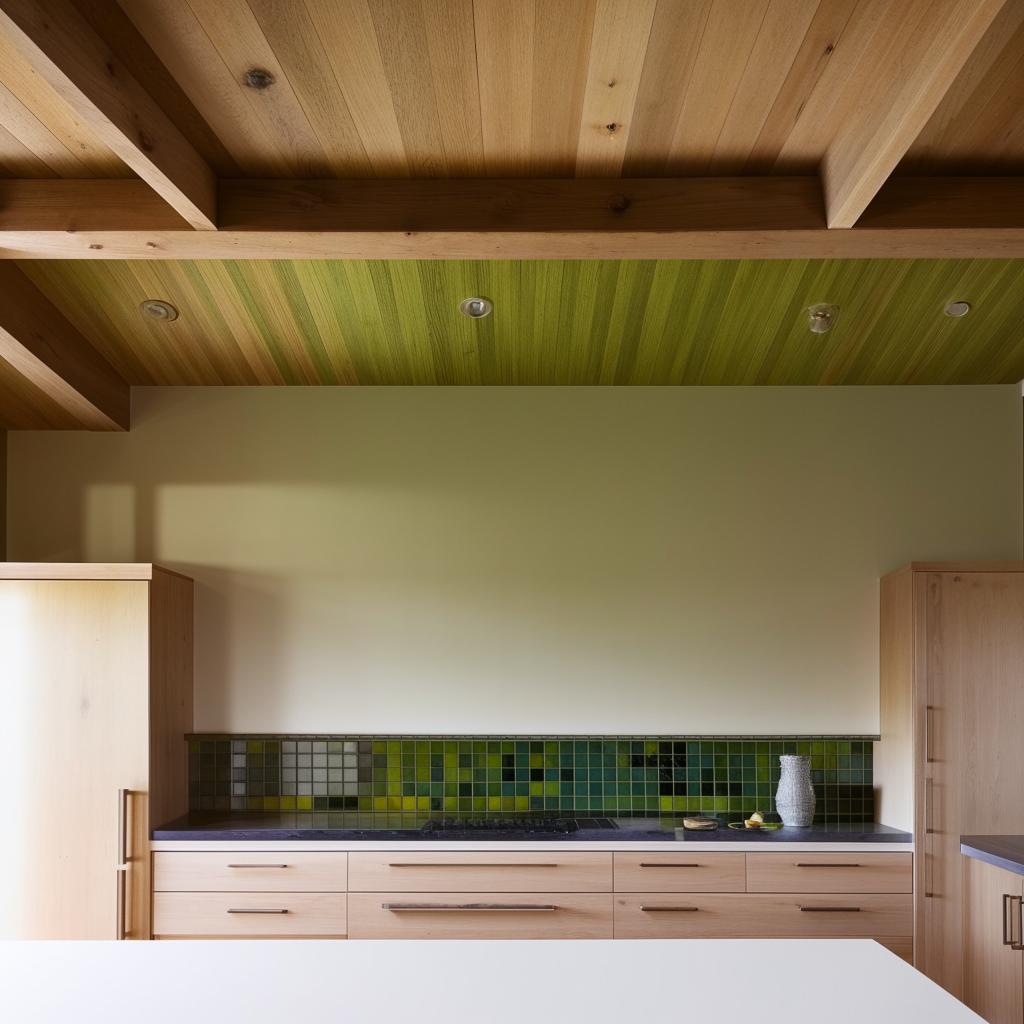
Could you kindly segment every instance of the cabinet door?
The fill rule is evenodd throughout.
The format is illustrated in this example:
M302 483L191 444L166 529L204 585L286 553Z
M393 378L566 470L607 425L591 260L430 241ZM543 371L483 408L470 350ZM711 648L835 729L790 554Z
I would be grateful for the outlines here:
M964 967L964 1001L991 1024L1020 1024L1024 1017L1024 955L1007 944L1010 939L1021 940L1021 920L1020 901L1024 893L1024 880L1020 876L968 857L965 862Z
M148 768L148 583L140 581L0 580L0 737L9 783L5 788L5 836L0 848L0 868L6 883L0 905L0 938L115 939L118 918L119 788L136 792L129 802L127 826L136 842L128 842L127 931L131 938L148 938L146 811Z
M924 683L919 692L923 699L918 709L922 740L917 757L921 774L919 831L924 849L919 878L922 900L920 965L927 974L958 998L963 992L962 916L963 912L963 864L958 845L961 834L1015 833L1024 814L1024 794L1018 782L1024 770L1024 746L1019 739L1024 723L1024 573L945 573L928 573L918 594L924 622L922 660Z

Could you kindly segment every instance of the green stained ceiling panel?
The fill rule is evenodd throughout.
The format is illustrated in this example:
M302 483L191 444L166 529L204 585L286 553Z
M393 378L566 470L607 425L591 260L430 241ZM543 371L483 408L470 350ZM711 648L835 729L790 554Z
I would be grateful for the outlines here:
M132 384L610 384L751 385L1012 383L1024 377L1024 260L931 260L752 261L152 261L29 261L19 264ZM808 330L806 308L822 301L841 307L832 331L817 336ZM144 298L164 298L179 307L181 316L171 324L147 321L137 308ZM459 314L458 303L469 295L483 295L494 302L493 315L476 321ZM950 300L968 300L973 310L960 320L943 312Z

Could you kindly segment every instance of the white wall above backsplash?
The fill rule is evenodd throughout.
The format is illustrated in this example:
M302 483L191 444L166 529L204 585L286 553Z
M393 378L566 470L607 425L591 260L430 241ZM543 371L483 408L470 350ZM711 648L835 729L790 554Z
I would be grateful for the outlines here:
M1021 403L1017 387L983 388L519 388L136 389L134 429L126 435L15 432L9 436L9 558L21 560L157 560L197 579L196 727L206 731L618 733L874 733L878 729L877 577L907 560L1021 556Z

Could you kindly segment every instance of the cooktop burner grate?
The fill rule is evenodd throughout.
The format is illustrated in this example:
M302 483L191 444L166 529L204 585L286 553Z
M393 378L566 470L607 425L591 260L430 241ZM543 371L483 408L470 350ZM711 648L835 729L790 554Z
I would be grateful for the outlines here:
M428 832L515 832L537 834L569 834L580 830L597 829L614 829L616 824L607 818L552 818L536 816L525 816L508 818L473 818L451 817L431 819L423 824L421 831Z

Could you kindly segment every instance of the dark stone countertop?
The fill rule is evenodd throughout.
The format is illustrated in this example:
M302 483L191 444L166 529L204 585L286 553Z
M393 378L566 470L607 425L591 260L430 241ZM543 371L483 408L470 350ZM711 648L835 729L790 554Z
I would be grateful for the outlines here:
M1024 835L989 835L987 836L961 836L961 854L973 858L1024 876Z
M910 843L911 834L874 823L845 824L823 823L806 828L785 828L768 832L737 831L723 827L716 831L690 831L678 840L674 829L682 823L678 816L659 818L613 818L614 828L585 827L566 833L540 833L513 830L421 831L422 821L416 821L413 827L397 827L392 823L376 821L371 815L289 812L256 814L191 814L153 830L152 839L164 841L346 841L475 842L595 842L618 843L675 841L720 842L740 842L770 845L785 842Z

